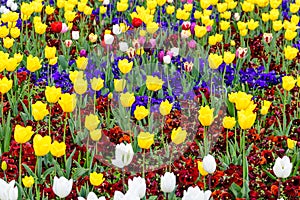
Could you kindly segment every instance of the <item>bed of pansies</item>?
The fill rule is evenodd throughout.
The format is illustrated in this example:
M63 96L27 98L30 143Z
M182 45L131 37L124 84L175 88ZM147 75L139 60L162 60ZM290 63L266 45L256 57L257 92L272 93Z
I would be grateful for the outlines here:
M264 199L273 200L282 199L295 200L300 198L300 51L299 22L300 0L197 0L66 0L32 1L0 0L0 15L0 200L33 199L127 200L146 199L153 200Z

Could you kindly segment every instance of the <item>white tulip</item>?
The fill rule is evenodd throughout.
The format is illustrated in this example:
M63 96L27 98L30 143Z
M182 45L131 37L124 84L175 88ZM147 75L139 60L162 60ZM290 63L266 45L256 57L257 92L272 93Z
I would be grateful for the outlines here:
M106 45L111 45L112 44L114 40L114 36L110 34L105 34L104 37L104 41Z
M239 13L235 13L234 16L234 17L236 21L239 21L240 17L240 14Z
M171 63L171 59L170 55L167 55L163 57L163 60L164 64L170 64Z
M119 191L115 191L113 200L140 200L140 199L137 195L136 193L129 191L124 195L123 193Z
M140 197L138 198L143 198L145 196L146 192L146 182L144 178L138 177L134 177L133 180L129 179L128 181L128 185L129 189L128 192L132 192L137 194Z
M204 170L210 174L213 174L215 172L216 168L216 163L215 159L212 155L208 154L208 155L204 157L203 162L203 166Z
M116 146L115 153L115 159L112 160L112 164L120 168L122 168L130 164L133 158L134 153L131 144L127 144L121 143Z
M161 176L161 189L163 192L170 193L174 191L176 184L176 175L175 177L174 173L167 172L163 175L165 176Z
M72 31L72 39L74 40L78 40L80 36L79 35L79 31Z
M98 198L97 195L93 192L89 192L89 193L86 200L105 200L107 199L103 196ZM78 197L78 200L84 200L86 199L82 197Z
M279 158L279 157L276 159L275 164L273 167L274 174L279 178L285 178L289 177L290 174L292 170L292 163L290 161L289 157L285 156L283 158Z
M15 187L15 180L12 180L12 181L8 183L4 181L4 180L0 178L0 200L17 200L18 198L18 189L19 188Z
M13 3L10 8L12 12L13 11L16 11L18 8L18 4L17 3Z
M198 186L194 187L190 186L187 191L184 191L184 194L182 200L209 200L210 197L212 192L209 190L205 191L201 190L200 189Z
M72 189L73 181L73 179L71 179L69 180L64 177L57 178L55 175L52 189L55 194L61 198L63 198L67 197L70 193Z
M127 51L129 47L127 43L125 42L121 42L120 41L119 46L120 51L125 52Z
M171 4L172 2L173 4L173 0L167 0L167 2Z
M121 27L117 24L115 24L114 26L113 24L112 32L116 35L118 35L122 33L122 31Z
M173 54L174 57L175 55L175 57L179 55L179 48L178 47L174 47L170 49Z
M9 0L6 2L6 6L10 8L13 4L15 2L13 0Z
M105 6L109 5L110 1L108 0L104 0L103 3L103 5L107 5Z

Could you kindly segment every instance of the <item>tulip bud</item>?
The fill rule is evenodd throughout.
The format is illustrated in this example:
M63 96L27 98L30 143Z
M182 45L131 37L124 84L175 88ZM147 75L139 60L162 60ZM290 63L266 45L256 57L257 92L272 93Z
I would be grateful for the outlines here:
M2 161L1 165L1 169L4 171L8 170L7 169L7 165L6 161Z

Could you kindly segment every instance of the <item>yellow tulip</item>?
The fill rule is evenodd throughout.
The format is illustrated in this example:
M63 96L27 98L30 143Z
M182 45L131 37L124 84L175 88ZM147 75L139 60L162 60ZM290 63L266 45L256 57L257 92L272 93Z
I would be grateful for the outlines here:
M166 100L162 102L161 103L159 109L159 110L161 114L162 115L164 116L169 114L171 112L172 108L173 105L167 100Z
M4 38L8 36L7 35L9 34L9 29L5 26L1 26L0 29L0 38Z
M269 13L262 13L262 17L261 17L263 22L268 22L270 20L270 16Z
M203 9L207 9L209 7L211 3L210 4L210 0L201 0L200 3L201 8Z
M143 149L149 149L154 142L154 134L150 134L149 132L139 132L141 133L137 136L138 142L138 146Z
M274 21L278 19L279 15L279 10L277 9L272 9L270 12L270 20Z
M205 26L200 26L196 25L195 28L195 33L196 37L201 38L207 33L207 30Z
M199 161L197 161L198 169L199 173L203 176L209 175L208 174L208 172L206 172L203 166L203 162Z
M34 57L31 55L30 54L27 58L27 63L26 67L30 72L34 72L38 70L42 67L41 62L38 58L39 57Z
M233 62L235 58L235 54L228 51L227 51L225 52L224 53L224 61L227 65L232 63Z
M13 58L17 60L18 64L19 63L23 60L23 55L19 53L15 53Z
M133 62L132 61L130 62L125 58L126 59L119 60L118 63L118 67L120 71L124 74L126 74L130 72L133 66Z
M209 45L216 45L217 41L217 38L213 35L211 36L209 36L209 40L208 41Z
M100 122L100 121L97 115L91 114L85 117L85 128L86 128L90 131L91 131L95 130L98 126Z
M248 29L250 30L254 30L259 26L259 22L258 21L254 21L252 18L247 24L248 25Z
M89 6L86 6L84 9L84 14L88 16L92 14L93 8Z
M199 111L199 115L198 119L200 122L202 126L209 126L213 123L214 119L213 112L214 112L214 108L211 109L207 104L204 108L202 105Z
M293 76L284 76L282 79L282 86L286 91L290 91L291 90L294 88L297 81L298 80L295 80Z
M88 64L88 58L84 57L78 57L76 60L76 64L78 69L83 70L85 70Z
M104 84L104 80L100 78L95 78L95 77L91 80L91 84L92 90L97 91L101 90L103 88Z
M18 38L20 35L20 29L16 27L10 29L10 33L11 37L16 38Z
M278 31L282 29L283 25L281 20L276 20L278 21L273 21L273 29L274 31Z
M297 86L300 87L300 77L298 77L297 80Z
M147 76L146 82L146 86L148 90L153 91L157 91L161 89L163 84L164 84L164 81L163 81L156 76L155 77L151 76Z
M47 107L47 104L42 103L41 101L38 101L34 104L32 104L32 114L33 116L36 121L43 120L45 116L49 114L49 112L46 107Z
M253 125L256 119L256 113L254 113L250 110L246 109L248 110L242 110L238 111L238 122L241 128L244 129L250 129Z
M254 9L254 4L248 1L243 1L245 2L241 3L242 7L242 10L245 12L252 12Z
M230 22L226 21L222 21L218 24L220 24L220 29L223 31L225 31L229 29L230 27Z
M52 47L46 46L45 49L45 58L50 59L54 58L56 54L56 47Z
M231 129L235 126L236 122L235 118L233 117L227 116L223 118L223 122L222 123L224 128L229 129Z
M236 109L238 110L242 110L247 109L251 102L251 100L253 96L250 94L248 94L244 92L239 91L236 95L237 95L235 101L234 101Z
M244 22L240 21L237 23L237 25L239 30L243 30L248 28L247 27L248 24Z
M52 156L56 157L60 157L64 155L65 155L66 151L66 144L63 142L59 143L59 142L55 140L51 145L50 151L52 155Z
M289 149L293 150L295 147L297 143L297 141L295 140L289 139L288 137L287 141L287 145Z
M6 78L6 77L2 77L4 78L0 79L0 92L2 95L8 92L12 87L12 85L13 81Z
M31 126L28 126L24 127L20 125L16 125L14 132L14 138L17 143L22 144L28 142L34 133Z
M67 10L64 14L65 19L69 22L73 22L73 20L74 20L76 16L76 12L68 11Z
M90 136L92 140L96 142L99 141L102 135L102 130L100 129L96 129L92 131L90 131Z
M7 165L6 161L2 161L1 164L1 169L4 171L8 170L7 169Z
M22 178L22 182L25 187L28 188L32 187L34 183L34 178L31 176L24 176L26 177Z
M135 102L135 98L134 93L131 93L127 92L125 93L121 93L120 98L121 103L123 107L131 107L134 102Z
M73 112L74 108L75 110L76 104L76 94L72 94L72 95L68 93L66 93L61 95L61 99L58 102L61 107L62 108L64 112Z
M3 39L3 46L8 49L12 47L14 43L14 39L12 38L7 37Z
M171 15L172 14L175 12L175 6L168 5L166 9L167 14Z
M218 3L217 5L217 9L219 13L222 13L226 11L227 9L227 3L226 2L224 3Z
M134 115L137 120L141 120L148 116L149 114L149 110L147 109L143 106L136 106L136 108L134 112Z
M292 59L296 58L297 55L299 51L298 49L290 46L288 46L284 48L285 58L289 60L294 60Z
M89 178L90 182L93 186L98 186L102 184L104 182L105 178L104 178L102 173L92 172L94 173L91 173Z
M186 130L182 130L182 128L180 127L176 128L178 129L173 129L171 134L171 138L172 142L176 144L177 145L183 143L185 141L187 134Z
M81 78L82 79L76 78L78 79L75 79L74 85L74 89L76 93L80 95L84 94L87 90L87 81Z
M262 107L261 112L262 115L266 115L267 114L270 107L272 103L270 101L264 100L263 103Z
M41 35L45 33L47 28L47 25L42 23L37 23L34 25L35 31L36 33Z
M217 54L210 53L209 57L208 58L209 67L212 69L218 69L219 66L223 63L223 59L222 56L221 56Z
M72 83L74 84L76 79L83 79L84 75L83 71L70 71L69 73L69 77Z
M33 139L33 146L35 153L36 156L44 156L48 154L50 150L51 146L51 138L50 136L46 136L42 137L40 134L36 134Z
M124 89L126 85L127 81L124 79L114 79L114 88L116 92L122 92Z
M119 12L123 12L127 10L129 6L128 3L117 2L117 11Z
M284 38L289 41L293 40L298 34L296 31L288 30L286 30L285 33Z
M46 86L45 94L46 98L46 100L50 103L56 103L59 99L61 95L61 88L56 88L55 86L49 87L51 86Z
M52 7L48 5L48 7L47 5L45 11L47 15L49 15L53 14L55 9Z
M146 31L151 34L154 34L159 28L158 24L155 22L151 22L149 23L148 23L146 27Z
M290 5L290 12L293 13L297 13L299 10L300 6L296 4L292 3Z

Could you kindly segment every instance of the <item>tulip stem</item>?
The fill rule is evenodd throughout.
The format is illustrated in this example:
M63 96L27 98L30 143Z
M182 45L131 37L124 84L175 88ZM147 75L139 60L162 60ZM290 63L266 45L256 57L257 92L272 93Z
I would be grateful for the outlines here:
M88 160L89 156L89 134L87 138L86 149L86 158L87 168L89 168L89 158Z
M280 191L281 183L281 179L279 179L278 190L278 199L280 199Z
M147 150L143 149L143 168L142 175L144 179L145 177L145 151Z
M19 159L19 184L22 185L21 181L22 175L22 144L20 144Z
M51 136L51 114L52 106L50 103L49 108L49 122L48 126L50 126L48 128L50 138Z
M2 124L6 123L5 122L4 117L4 95L5 94L1 93L1 110Z
M228 147L228 130L226 130L226 150L227 156L229 152Z
M125 170L123 166L122 171L122 177L123 189L124 195L126 193L125 182Z
M94 97L94 115L96 112L96 92L95 90Z
M67 112L66 114L65 112L65 116L64 129L64 133L63 140L65 144L66 138L66 126L68 118Z

